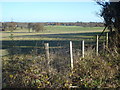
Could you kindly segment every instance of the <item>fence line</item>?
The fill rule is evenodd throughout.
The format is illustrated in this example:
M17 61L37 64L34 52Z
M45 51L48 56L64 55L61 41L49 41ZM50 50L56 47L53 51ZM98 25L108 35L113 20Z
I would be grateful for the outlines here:
M49 49L52 47L49 47L49 43L45 43L44 45L45 49L46 59L49 60L50 58L50 54ZM72 41L70 41L70 54L71 64L71 68L73 68L73 58L72 45ZM97 57L99 53L98 49L99 51L99 46L98 35L96 35L96 49L95 47L96 51L96 52ZM82 58L86 57L85 56L85 42L86 41L82 40ZM109 36L107 32L106 35L105 42L106 40L105 44L107 48L108 46L108 42ZM37 48L38 48L38 47L37 46ZM8 55L8 54L7 53L7 55ZM48 61L48 63L49 63L49 62Z
M46 58L46 62L48 70L49 72L50 70L50 53L49 48L50 50L49 43L44 43L45 53ZM71 44L73 44L71 40L69 44L70 44L70 49L69 47L70 53L70 66L72 67L70 67L72 71L74 67L73 53L73 45ZM86 41L82 40L82 49L81 47L82 51L82 58L85 58L85 42ZM99 46L98 35L96 35L96 55L97 57L99 53L98 52ZM106 40L105 38L106 42L106 46L108 46L108 33L106 33Z
M70 41L70 56L71 64L71 68L72 70L74 65L73 64L74 60L73 62L73 56L72 45L72 41ZM45 43L46 57L47 61L48 60L50 59L49 54L49 43ZM82 40L82 58L86 57L85 56L85 42L86 41ZM98 56L99 43L98 39L98 35L96 35L96 55ZM106 35L106 45L108 45L108 32ZM48 63L49 65L49 60Z

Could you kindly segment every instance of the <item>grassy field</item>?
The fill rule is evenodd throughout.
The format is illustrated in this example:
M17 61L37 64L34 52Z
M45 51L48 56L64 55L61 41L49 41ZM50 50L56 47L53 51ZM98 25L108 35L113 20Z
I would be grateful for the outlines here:
M92 34L93 33L98 32L102 32L103 28L104 27L88 27L72 26L45 26L45 30L38 33L32 32L31 30L30 34L27 29L18 29L12 32L12 34L14 38L14 40L77 40L81 38L86 38L84 37L89 38L91 38ZM10 35L11 37L11 32L9 31L3 31L2 34L2 40L11 40ZM91 36L87 36L87 34L85 34L86 33L91 33ZM80 33L85 33L84 34L85 35L79 35ZM68 37L68 34L70 34L72 35L69 35L69 39ZM71 39L70 37L74 37L74 39L73 38ZM56 35L55 37L53 36ZM65 38L62 38L63 37ZM78 39L75 39L76 38Z
M14 45L14 47L18 47L24 49L23 52L27 51L29 48L29 50L35 48L35 45L37 48L41 48L43 47L43 43L48 43L50 44L50 48L67 47L69 47L69 41L73 41L73 47L77 47L79 48L81 45L81 41L84 40L85 40L86 45L87 44L95 44L96 36L96 35L100 35L104 27L88 27L72 26L45 26L45 30L37 33L35 32L28 32L28 29L19 29L19 28L16 30L12 32L8 31L3 31L2 34L2 48L5 49L11 48L12 45ZM99 41L99 43L102 42L104 42L105 38L105 32L104 34ZM15 42L10 42L13 40ZM79 47L78 46L79 44Z

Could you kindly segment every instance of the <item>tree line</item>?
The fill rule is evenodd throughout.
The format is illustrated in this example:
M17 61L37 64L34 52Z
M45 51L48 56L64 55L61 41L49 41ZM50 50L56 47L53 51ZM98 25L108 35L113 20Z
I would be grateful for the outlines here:
M41 23L24 23L10 22L5 22L7 23L2 23L2 31L12 31L18 29L16 28L24 29L24 28L28 29L28 33L29 32L32 30L34 32L39 32L44 30L44 25Z
M67 23L61 22L53 22L39 23L32 23L34 22L29 23L15 22L5 22L0 25L2 25L1 28L2 26L2 31L12 31L18 29L16 28L24 29L24 28L28 29L28 32L32 31L33 32L39 32L45 30L44 27L45 26L51 25L52 26L75 26L90 27L102 27L105 25L103 23L93 22L86 23L82 22L65 22Z

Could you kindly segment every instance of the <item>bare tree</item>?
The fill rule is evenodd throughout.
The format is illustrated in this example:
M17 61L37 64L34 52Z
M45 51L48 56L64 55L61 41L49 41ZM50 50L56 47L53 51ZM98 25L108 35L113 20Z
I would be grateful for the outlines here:
M30 31L33 27L33 23L28 23L28 32L30 32Z
M17 27L15 26L17 25L16 22L5 22L7 23L2 23L2 28L5 30L10 30L11 31L16 30Z
M40 23L35 23L32 28L35 32L39 32L44 30L44 25Z
M9 30L15 30L16 28L16 23L14 22L9 22L8 24Z

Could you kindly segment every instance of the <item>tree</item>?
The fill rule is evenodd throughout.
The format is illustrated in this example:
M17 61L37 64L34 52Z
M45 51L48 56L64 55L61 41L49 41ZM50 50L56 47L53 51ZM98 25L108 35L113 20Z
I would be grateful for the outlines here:
M13 30L12 31L16 29L16 23L14 22L9 22L8 25L9 30Z
M2 23L2 30L4 30L5 31L7 27L7 24L6 23Z
M32 28L35 32L39 32L44 30L44 25L40 23L35 23Z
M4 30L8 30L12 31L16 29L16 24L17 26L16 22L5 22L7 23L2 23L2 27Z
M33 28L33 24L32 23L28 23L28 32L31 32L29 31Z
M120 47L120 41L119 43L120 39L120 2L105 2L101 1L103 2L97 2L98 4L102 6L102 10L100 15L102 15L100 16L104 18L105 26L106 28L107 26L110 31L111 41L112 45L114 43L116 45L118 46L116 47Z

